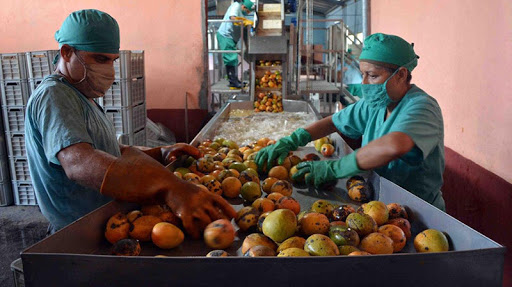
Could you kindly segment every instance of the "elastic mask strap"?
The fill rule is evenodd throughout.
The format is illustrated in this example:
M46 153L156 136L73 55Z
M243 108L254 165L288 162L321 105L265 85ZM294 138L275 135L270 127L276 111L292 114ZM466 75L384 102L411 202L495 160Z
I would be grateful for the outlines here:
M77 57L79 61L82 65L84 69L84 74L83 78L79 81L73 84L79 84L81 83L86 79L87 75L87 69L85 63L81 57L82 56L79 56L76 49L74 49L74 53Z

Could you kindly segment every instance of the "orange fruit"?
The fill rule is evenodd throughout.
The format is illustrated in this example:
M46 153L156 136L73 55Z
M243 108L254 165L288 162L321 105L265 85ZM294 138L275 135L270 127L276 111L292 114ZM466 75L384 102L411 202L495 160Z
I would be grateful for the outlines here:
M362 239L360 243L361 249L372 254L393 254L393 240L387 236L383 234L378 232L374 232L369 234Z
M287 180L288 178L288 171L285 167L281 166L274 166L269 170L268 175L269 177L273 177L282 180Z
M151 234L151 239L154 244L160 248L164 249L168 249L175 248L183 242L184 238L184 234L179 228L172 224L167 222L160 222L155 225L152 229Z
M133 227L130 231L129 234L131 238L140 240L141 241L151 241L151 235L153 227L158 223L162 222L161 218L151 215L145 215L136 219L133 223Z
M449 250L449 243L445 235L441 232L437 230L433 229L428 229L421 232L416 236L414 240L414 244L416 251L421 252L445 252Z
M252 203L252 207L256 208L260 213L264 213L269 211L273 211L275 209L275 205L273 201L271 199L265 198L258 198Z
M312 213L308 213L304 215L300 221L300 229L303 234L307 236L314 234L326 234L329 230L330 226L328 218L324 214L313 212Z
M221 186L223 191L223 195L228 198L235 198L239 196L242 185L239 179L235 177L226 177L222 182Z
M125 239L129 237L130 224L127 217L122 213L118 212L109 219L106 226L105 232L105 236L108 241L113 244L122 239Z
M331 157L335 151L334 146L328 143L321 145L321 152L323 156L327 157Z
M223 219L218 220L214 221L209 224L204 231L204 240L207 246L216 249L224 249L228 247L233 243L235 236L235 231L232 225L229 220Z
M282 180L278 180L272 185L271 189L271 193L273 193L275 192L283 194L285 196L289 196L291 195L293 191L293 187L292 186L288 181Z
M380 227L379 226L378 232L379 232L389 237L393 240L393 252L398 252L402 250L405 246L406 244L406 239L407 241L405 234L402 229L395 225L387 224Z
M273 184L279 180L279 179L271 177L267 177L262 183L262 190L268 194L272 193L271 192L271 188Z
M287 209L292 210L295 214L296 216L300 211L300 203L295 199L291 197L287 196L283 196L276 202L275 207L277 209Z

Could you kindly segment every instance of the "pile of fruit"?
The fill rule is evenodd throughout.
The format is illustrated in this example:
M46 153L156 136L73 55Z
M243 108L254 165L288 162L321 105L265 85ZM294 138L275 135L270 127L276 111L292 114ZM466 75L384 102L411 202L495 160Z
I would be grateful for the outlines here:
M283 109L282 96L278 95L275 93L268 92L266 93L260 92L254 102L254 111L257 112L272 112L276 113L279 112L283 112Z
M206 256L228 256L224 250L232 245L238 231L240 236L247 233L240 252L245 256L323 256L346 255L388 254L401 251L411 236L411 228L405 208L397 203L386 204L379 201L370 201L373 197L371 185L358 175L347 180L347 191L352 199L363 203L360 207L356 208L348 204L337 205L322 199L305 208L293 197L293 186L290 178L297 170L296 165L303 161L321 159L317 154L312 153L301 158L292 154L287 157L281 165L277 165L269 169L262 167L264 174L257 174L258 167L254 161L257 151L276 142L267 138L263 138L251 144L240 147L235 142L219 138L202 142L197 148L205 155L197 160L191 157L184 160L182 166L175 169L174 174L178 177L196 184L208 191L229 199L242 198L245 204L237 213L234 223L223 219L209 223L204 232L204 243L213 250ZM180 219L165 206L149 205L125 214L119 213L111 217L106 225L105 236L108 241L113 244L112 253L119 255L137 255L141 252L139 242L149 241L160 248L169 249L179 246L185 238ZM429 229L418 234L413 241L418 252L431 252L448 251L449 245L445 235L437 230ZM315 141L315 147L326 156L331 156L334 149L328 138Z
M263 60L258 60L258 66L263 67L272 67L281 66L281 61L275 60L277 61Z
M267 70L261 78L257 78L255 84L257 89L262 88L270 88L281 89L282 87L282 76L280 71L276 71L272 73L270 70Z

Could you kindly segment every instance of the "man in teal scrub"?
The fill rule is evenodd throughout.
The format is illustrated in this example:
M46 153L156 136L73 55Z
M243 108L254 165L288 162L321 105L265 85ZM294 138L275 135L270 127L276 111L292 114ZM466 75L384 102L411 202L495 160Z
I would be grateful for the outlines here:
M418 57L415 53L412 44L397 36L378 33L366 37L360 59L360 68L363 78L361 87L363 99L333 115L325 118L305 128L299 128L290 135L281 139L275 144L263 149L257 154L256 161L261 168L265 162L269 166L273 165L275 159L282 160L288 152L306 144L311 141L335 132L339 132L353 139L363 136L362 147L338 160L307 162L300 163L295 178L308 174L305 181L318 187L325 182L354 175L364 170L374 170L379 174L442 210L446 208L440 189L443 183L442 176L444 169L444 133L442 113L437 101L411 82L411 71L417 66Z
M216 35L220 50L235 50L238 42L241 36L241 28L234 25L234 22L222 22ZM223 20L243 20L243 25L251 25L252 21L243 18L248 15L252 10L254 3L250 0L243 0L243 3L233 2L227 10ZM228 87L236 89L240 89L242 85L236 73L238 64L238 53L223 53L222 57L228 77L229 82Z
M43 214L50 222L49 233L51 234L113 199L144 204L166 204L180 218L188 234L196 238L209 222L221 218L231 218L236 214L233 208L221 197L205 191L195 185L180 179L164 167L176 156L188 154L199 158L200 152L189 145L183 144L154 148L124 146L117 143L115 131L112 123L94 100L104 95L114 81L114 62L119 56L120 39L117 21L106 13L91 9L73 12L65 20L55 36L60 48L56 73L45 78L31 96L27 105L25 122L26 144L30 174L33 182L37 200Z

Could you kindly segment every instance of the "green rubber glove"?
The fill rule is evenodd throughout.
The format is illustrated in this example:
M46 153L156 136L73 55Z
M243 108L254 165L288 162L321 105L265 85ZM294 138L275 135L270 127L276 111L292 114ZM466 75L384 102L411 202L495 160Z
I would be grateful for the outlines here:
M348 177L363 172L358 167L356 159L356 151L338 160L324 161L314 161L302 162L297 165L298 171L293 175L292 179L294 180L301 179L304 175L306 184L314 184L317 188L325 183L336 179ZM309 174L305 176L308 172Z
M260 150L257 154L255 160L256 163L260 172L262 171L265 163L268 169L274 165L274 161L277 157L278 161L278 164L281 164L288 155L289 152L296 150L300 146L304 146L311 141L311 135L304 128L300 128L296 130L289 136L284 137L280 139L274 144L266 147Z

